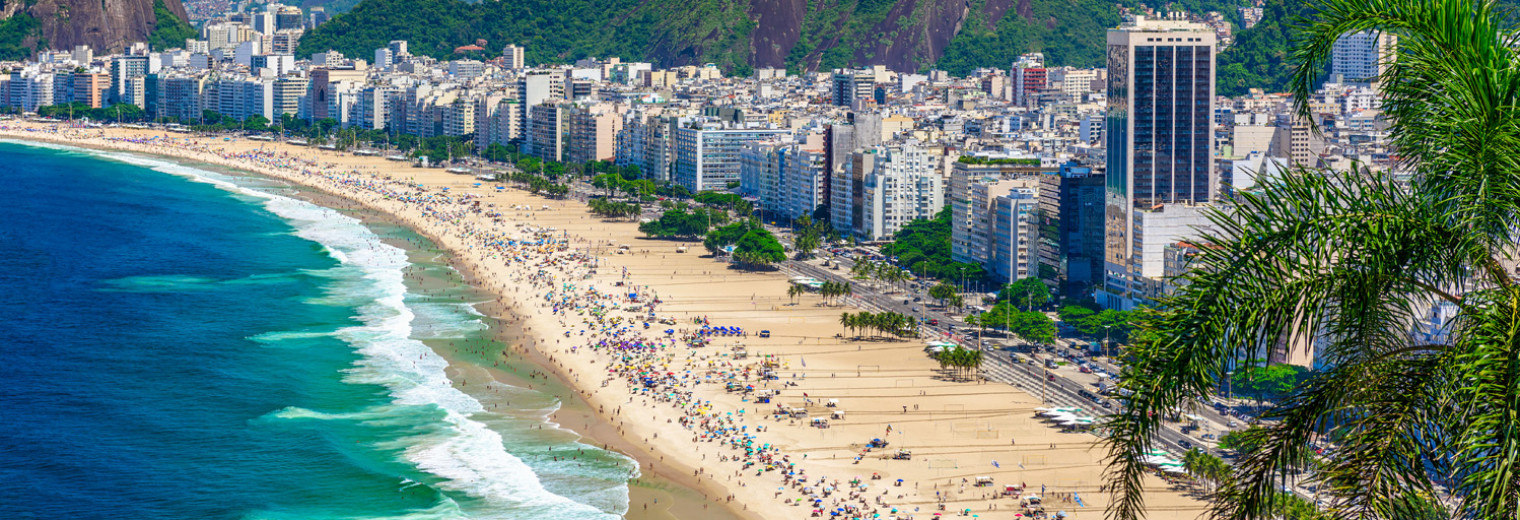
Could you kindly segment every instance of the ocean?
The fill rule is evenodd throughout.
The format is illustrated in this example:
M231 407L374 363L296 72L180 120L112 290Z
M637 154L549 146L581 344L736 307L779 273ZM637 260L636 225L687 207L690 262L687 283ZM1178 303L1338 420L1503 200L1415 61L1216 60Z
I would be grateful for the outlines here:
M628 510L628 481L639 474L633 460L589 445L547 419L561 404L549 394L495 381L491 374L526 374L532 367L502 358L490 321L471 305L486 298L467 287L426 240L399 226L373 223L293 197L294 188L258 178L128 154L0 142L0 483L0 518L139 519L616 519Z

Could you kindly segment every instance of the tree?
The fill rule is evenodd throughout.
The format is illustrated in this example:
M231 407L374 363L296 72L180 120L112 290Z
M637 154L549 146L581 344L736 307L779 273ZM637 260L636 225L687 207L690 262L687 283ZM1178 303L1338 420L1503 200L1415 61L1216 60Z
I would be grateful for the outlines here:
M1134 392L1108 423L1113 500L1110 519L1133 520L1143 516L1145 456L1167 412L1215 395L1228 368L1294 342L1312 342L1325 366L1266 410L1261 447L1241 458L1213 509L1218 518L1269 518L1281 501L1281 481L1313 463L1313 478L1339 517L1380 518L1517 518L1520 505L1520 346L1520 290L1505 263L1520 241L1520 101L1520 68L1512 44L1519 36L1507 10L1485 0L1316 0L1294 45L1291 83L1297 117L1312 122L1311 96L1335 44L1347 31L1386 31L1399 36L1398 56L1379 80L1390 145L1399 158L1400 176L1357 168L1348 172L1298 170L1234 195L1231 213L1210 212L1217 231L1200 237L1203 247L1176 292L1140 314L1121 388ZM1406 331L1434 302L1455 310L1440 337L1432 341ZM1335 457L1316 457L1311 447L1324 435L1337 440Z
M1258 402L1268 399L1275 399L1289 394L1307 373L1307 369L1298 366L1279 363L1264 365L1250 363L1236 370L1232 377L1233 388L1236 392L1254 397Z
M948 282L942 281L930 288L928 293L930 297L940 300L941 305L944 305L945 301L958 294L956 287Z
M1048 316L1040 312L1026 311L1013 314L1010 332L1026 341L1041 345L1049 345L1054 343L1057 330L1055 324Z
M756 267L766 267L786 259L784 248L769 231L758 227L748 231L735 243L734 258L747 266Z
M1009 301L1027 311L1031 311L1044 305L1050 301L1051 295L1047 287L1042 280L1034 277L1026 277L1015 281L1001 290L998 296L998 301Z

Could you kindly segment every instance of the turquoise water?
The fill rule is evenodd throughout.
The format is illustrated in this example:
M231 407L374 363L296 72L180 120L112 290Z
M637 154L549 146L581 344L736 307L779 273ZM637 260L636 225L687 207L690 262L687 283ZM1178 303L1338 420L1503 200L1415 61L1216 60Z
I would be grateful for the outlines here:
M637 472L627 458L588 446L544 419L559 406L551 395L484 380L502 346L491 341L484 319L467 303L477 297L422 250L406 251L387 243L423 243L403 229L374 225L288 196L288 187L133 155L0 143L0 385L0 518L230 518L271 519L449 518L566 519L616 517L627 509L627 477ZM463 387L447 375L468 373Z

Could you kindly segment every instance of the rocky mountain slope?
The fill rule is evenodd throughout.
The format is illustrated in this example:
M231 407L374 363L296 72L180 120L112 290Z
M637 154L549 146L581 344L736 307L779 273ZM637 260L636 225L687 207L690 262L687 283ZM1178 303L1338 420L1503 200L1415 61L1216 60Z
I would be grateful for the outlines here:
M134 42L149 42L155 31L167 28L180 36L188 26L184 21L189 18L179 0L2 0L0 10L0 58L17 59L16 53L27 54L38 48L69 49L76 45L90 45L100 52L119 51ZM173 16L174 20L163 19L165 15Z

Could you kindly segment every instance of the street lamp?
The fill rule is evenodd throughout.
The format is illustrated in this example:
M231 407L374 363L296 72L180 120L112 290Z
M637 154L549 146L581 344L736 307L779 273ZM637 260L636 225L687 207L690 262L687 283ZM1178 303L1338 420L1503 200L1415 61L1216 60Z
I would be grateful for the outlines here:
M1111 357L1108 355L1108 351L1110 340L1109 331L1114 325L1110 324L1103 327L1105 330L1105 338L1103 346L1103 357L1108 358L1111 363L1112 361Z

